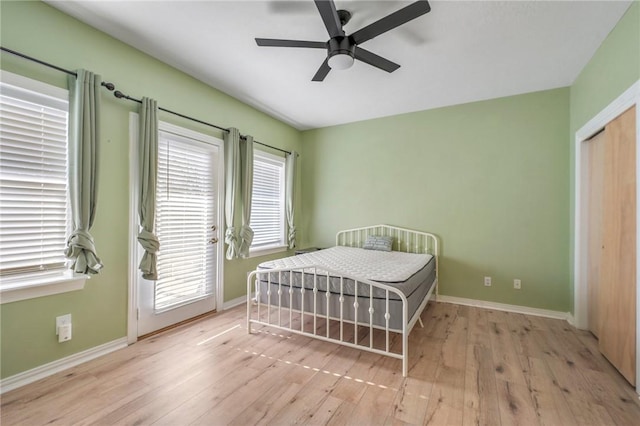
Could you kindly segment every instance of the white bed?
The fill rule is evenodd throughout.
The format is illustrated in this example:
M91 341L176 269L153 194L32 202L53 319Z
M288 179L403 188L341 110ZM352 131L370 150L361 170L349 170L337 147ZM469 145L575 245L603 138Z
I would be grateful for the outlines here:
M328 249L262 263L257 270L250 273L247 282L247 293L256 295L247 302L247 326L250 333L252 324L261 324L403 360L403 376L408 374L408 335L422 313L438 284L438 241L435 235L386 225L378 225L339 232L336 237L336 246ZM391 237L393 243L391 252L361 249L370 235ZM393 337L401 337L400 350L393 343Z

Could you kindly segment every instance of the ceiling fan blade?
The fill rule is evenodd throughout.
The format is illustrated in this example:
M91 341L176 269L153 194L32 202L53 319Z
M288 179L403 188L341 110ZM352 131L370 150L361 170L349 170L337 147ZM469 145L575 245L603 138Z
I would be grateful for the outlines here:
M361 61L390 73L398 69L401 66L397 64L388 60L369 51L356 46L355 51L355 58Z
M318 10L321 16L327 30L331 38L339 36L344 36L345 34L342 28L342 25L336 9L334 1L330 0L314 0Z
M328 64L328 57L322 64L312 79L312 81L316 81L320 82L323 81L331 69Z
M327 47L326 42L307 41L299 40L288 40L276 39L254 38L258 46L277 47L288 47L311 48L317 48L326 49Z
M422 15L427 13L431 10L428 1L424 0L420 0L413 3L361 29L350 35L350 39L356 44L360 44L388 31L406 23Z

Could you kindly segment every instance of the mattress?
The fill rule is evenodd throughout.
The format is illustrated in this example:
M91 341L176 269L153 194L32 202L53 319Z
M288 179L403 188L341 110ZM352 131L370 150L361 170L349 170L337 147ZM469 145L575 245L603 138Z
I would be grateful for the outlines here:
M260 280L287 286L293 281L293 287L301 287L304 278L304 289L314 289L314 269L317 276L315 285L318 290L325 292L327 288L327 269L351 278L369 280L392 286L408 297L430 276L435 275L435 263L432 256L428 254L417 254L392 251L388 252L341 246L331 248L261 263L258 267L258 271L273 269L293 269L313 265L317 268L308 268L302 273L280 273L260 274ZM347 279L342 280L333 273L329 275L329 291L334 294L355 295L355 280ZM358 284L358 296L369 296L369 286L365 284ZM386 291L375 287L373 297L378 298L386 298ZM389 298L399 300L399 295L390 292Z
M403 326L402 311L402 301L399 295L390 291L388 303L385 289L374 288L370 297L370 285L358 283L356 296L356 280L366 279L397 288L406 298L409 318L413 317L436 283L435 259L431 255L396 252L381 252L348 247L334 247L328 249L262 263L257 270L265 272L258 274L259 298L260 302L321 315L329 314L333 319L343 317L347 320L353 321L356 317L359 324L369 324L370 319L374 326L384 327L388 324L390 330L401 331ZM302 272L268 272L269 269L306 269ZM336 296L326 299L327 282L330 294ZM291 286L297 296L293 297L288 293ZM374 314L370 317L368 308L373 308ZM357 299L359 308L354 310L354 303ZM341 278L337 275L348 276L356 279ZM311 291L300 292L304 281L304 289ZM314 286L318 291L316 298L313 291ZM313 264L316 268L305 268ZM387 323L386 312L389 316Z
M283 268L298 268L308 265L315 265L337 271L352 277L367 279L380 282L398 282L405 281L428 263L432 256L428 254L419 254L394 251L389 252L342 246L338 246L330 248L265 262L259 265L260 268L268 269Z

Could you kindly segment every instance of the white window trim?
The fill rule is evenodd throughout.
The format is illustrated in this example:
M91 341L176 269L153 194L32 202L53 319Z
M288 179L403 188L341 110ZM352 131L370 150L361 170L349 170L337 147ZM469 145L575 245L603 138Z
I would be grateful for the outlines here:
M90 276L82 274L77 274L67 268L43 273L36 273L4 278L0 287L0 304L9 303L73 291L82 290L86 281ZM54 86L16 74L0 70L0 81L5 84L20 87L21 89L50 97L67 101L69 96L68 90Z
M63 100L67 102L69 97L69 93L67 89L60 88L40 81L35 80L19 75L2 70L0 70L0 82L10 85L17 86L27 91L33 92L39 95L43 95Z
M249 258L251 258L284 252L288 251L288 246L286 243L286 232L287 230L285 208L284 204L285 200L283 199L282 206L282 211L283 215L282 220L282 238L283 244L277 244L252 248L249 249ZM282 157L255 148L254 153L254 162L256 157L261 157L267 160L282 163L284 168L287 165ZM283 198L285 197L285 189L283 186ZM283 185L285 184L283 177ZM285 175L286 177L286 170Z
M274 245L272 246L266 246L254 249L250 249L249 254L249 258L257 257L262 256L284 252L288 250L288 245Z
M36 274L8 279L3 279L3 286L0 290L0 303L2 304L68 292L80 290L84 289L85 283L90 276L82 274L77 274L70 270L66 270L62 272L58 272L42 274Z

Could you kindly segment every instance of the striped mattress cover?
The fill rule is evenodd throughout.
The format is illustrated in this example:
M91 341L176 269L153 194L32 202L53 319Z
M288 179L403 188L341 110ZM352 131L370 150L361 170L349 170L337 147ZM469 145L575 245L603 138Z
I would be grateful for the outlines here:
M326 292L327 287L326 270L332 271L329 281L331 294L355 295L355 282L351 279L345 279L341 281L337 274L358 280L365 279L392 286L408 297L425 282L432 283L435 278L435 262L432 255L400 252L394 251L388 252L350 247L338 246L331 248L261 263L257 270L265 272L270 269L289 269L315 266L317 277L315 285L318 291ZM314 289L313 269L306 268L305 272L260 274L259 280L287 286L293 281L293 287L300 287L304 276L304 289ZM358 296L369 297L369 285L358 284ZM386 292L379 288L374 288L373 298L384 298ZM390 299L400 299L396 293L390 293Z

